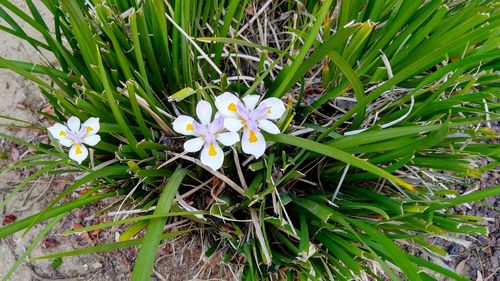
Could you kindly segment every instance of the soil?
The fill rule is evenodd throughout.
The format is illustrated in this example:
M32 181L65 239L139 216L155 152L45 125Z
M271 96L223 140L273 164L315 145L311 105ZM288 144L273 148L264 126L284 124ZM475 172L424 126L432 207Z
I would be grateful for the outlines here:
M23 262L10 280L114 280L129 280L137 249L116 250L99 254L64 257L61 265L54 269L52 260L46 260L30 262ZM187 235L161 245L152 280L199 280L204 277L213 280L232 280L232 273L225 267L221 265L221 256L216 254L211 258L204 258L201 239L192 235ZM95 213L112 203L104 200L75 211L60 221L29 257L39 256L113 242L116 236L123 228L104 230L99 233L86 233L79 235L60 235L65 231L78 227L99 223L102 217L96 218ZM12 72L0 69L0 90L3 99L0 105L0 115L36 123L46 123L37 112L45 109L47 105L35 84ZM17 195L0 213L0 225L10 223L43 210L73 179L68 177L52 177L46 176L27 185ZM4 32L0 32L0 56L10 59L43 64L47 62L57 64L49 54L42 54L29 44ZM44 226L35 226L26 236L21 237L21 232L0 241L0 278L4 277L15 262L24 252ZM8 193L35 170L29 169L20 169L15 171L0 174L0 203L4 200ZM0 170L9 163L27 156L26 149L0 137ZM45 134L24 129L0 126L0 131L34 143L48 142ZM34 1L50 28L51 15L39 1ZM28 11L24 0L10 0L15 6ZM21 127L24 123L1 119L0 124L17 125ZM18 21L27 34L36 34L29 26Z
M47 260L22 263L11 279L14 280L129 280L137 248L118 250L99 254L65 257L59 267L53 269L53 260ZM498 198L490 198L481 203L455 209L457 213L489 217L493 220L488 224L490 231L488 235L472 239L472 246L468 249L452 244L442 243L452 258L449 266L475 280L500 280L498 275L500 255L500 238L498 210L499 204ZM236 270L221 266L222 255L216 254L210 259L203 256L203 239L197 236L184 236L162 245L159 251L159 255L152 280L198 280L209 277L213 280L232 280L240 273ZM30 257L112 242L118 229L107 230L100 233L91 233L65 236L60 233L81 225L89 225L96 222L95 212L108 205L109 201L102 201L73 212L59 223L32 253ZM9 71L0 70L0 91L2 95L0 106L0 115L12 117L32 122L41 122L37 111L43 109L45 104L36 85ZM6 208L0 211L0 223L5 224L38 212L50 203L65 187L73 179L69 178L46 176L27 185ZM0 240L0 278L3 277L44 226L37 226L24 237L19 234ZM4 32L0 32L0 56L12 59L42 63L41 54L28 44ZM21 181L34 172L28 168L0 174L0 202ZM16 146L11 142L0 139L0 168L16 159L24 157L26 148ZM484 176L480 180L458 187L465 191L477 185L481 188L499 185L499 172L495 171ZM47 141L45 136L26 130L10 130L0 127L0 132L6 132L32 142ZM24 0L10 0L20 8L26 9ZM41 14L50 23L50 14L41 8ZM2 120L0 123L17 124L21 123ZM21 25L29 34L30 30L25 24Z
M479 216L489 218L487 225L489 230L487 235L466 239L472 243L469 248L448 242L441 241L441 246L445 248L452 259L449 265L459 273L469 277L473 280L500 281L500 216L499 212L500 208L500 196L495 197L491 197L471 205L463 205L454 208L455 213L463 215ZM481 179L465 179L464 184L455 186L456 189L462 192L468 192L472 190L480 190L500 185L500 170L497 168L482 175ZM487 163L486 159L483 160L482 166ZM498 140L491 142L498 145Z

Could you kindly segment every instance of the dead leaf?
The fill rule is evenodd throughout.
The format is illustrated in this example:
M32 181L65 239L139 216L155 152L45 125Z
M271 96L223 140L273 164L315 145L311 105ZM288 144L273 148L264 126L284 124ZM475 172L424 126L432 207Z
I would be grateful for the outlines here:
M80 229L84 227L80 224L78 223L74 223L73 221L72 226L72 228L75 229Z
M86 194L91 190L85 187L79 191L79 195L82 196Z
M18 160L20 156L20 152L17 148L13 146L11 149L11 158L13 161L17 161Z
M7 131L8 130L12 132L19 132L20 130L20 128L14 127L7 127Z
M227 224L222 224L218 226L220 227L220 229L225 232L231 233L235 233L235 231L233 227L231 226L233 225Z
M466 275L467 271L466 273L466 263L468 259L467 257L466 259L465 259L458 263L455 269L456 273L457 273L461 275Z
M255 13L252 5L250 3L245 10L246 14L250 16L253 16Z
M160 249L162 255L167 255L172 253L172 247L170 243L167 243L165 246Z
M16 104L16 108L17 108L21 110L25 110L26 109L26 105L22 103L18 103Z
M42 244L42 248L48 249L56 247L60 244L59 243L56 239L48 237L46 238L45 238Z
M48 104L46 105L40 110L44 113L46 113L50 115L54 115L54 110L51 104Z
M18 218L14 215L12 214L9 214L5 215L3 222L3 225L5 225L15 222L17 219Z
M81 232L79 236L86 240L90 243L94 243L94 242L91 238L88 232ZM72 223L72 228L75 229L80 229L84 227L81 224L77 223Z

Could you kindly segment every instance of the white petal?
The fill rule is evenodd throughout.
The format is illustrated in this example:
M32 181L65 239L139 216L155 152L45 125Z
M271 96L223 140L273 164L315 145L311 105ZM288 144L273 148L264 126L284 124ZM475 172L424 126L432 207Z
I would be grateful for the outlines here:
M270 108L269 109L264 118L273 119L278 119L283 115L285 111L285 107L284 103L280 99L272 97L264 100L260 104Z
M69 152L69 157L74 160L78 162L80 164L86 159L88 155L88 151L86 147L84 145L80 144L74 144L71 148Z
M267 132L271 134L278 134L280 133L280 129L272 122L268 120L264 119L262 119L258 121L258 127Z
M74 143L72 140L66 137L59 139L59 143L63 146L67 147L71 147Z
M243 152L253 155L257 159L264 154L264 152L266 148L266 142L263 136L260 132L251 130L245 129L242 136L241 143Z
M67 127L61 124L57 123L52 126L48 128L48 130L53 137L58 140L60 140L66 138L66 133Z
M193 118L185 115L181 115L174 120L172 124L173 124L173 130L177 132L184 135L195 135L193 122L194 120Z
M206 165L215 170L219 169L222 165L224 160L224 155L222 150L217 143L213 143L209 144L207 142L204 146L202 151L200 157L201 162Z
M95 146L101 139L102 138L98 135L92 135L88 136L83 139L83 143L88 145L91 146Z
M190 152L196 152L200 150L205 142L202 137L197 137L199 138L196 138L188 140L184 143L184 147L185 151Z
M82 127L85 130L84 133L87 136L95 135L100 129L99 118L91 117L85 121Z
M233 118L238 116L236 112L236 106L240 101L238 97L231 93L227 92L224 93L216 97L215 102L215 104L217 108L221 113L222 114L227 117L233 117Z
M260 96L258 95L248 95L242 98L242 99L245 105L248 110L253 110L257 104L260 98Z
M240 130L243 126L243 122L241 120L228 117L229 118L225 118L224 122L224 126L228 131L232 132L236 132Z
M71 116L67 121L68 128L72 131L76 133L78 133L80 129L80 125L81 125L80 119L74 116Z
M212 109L211 105L207 101L201 100L198 103L196 108L196 112L197 116L203 125L207 125L211 122L212 114Z
M66 147L70 147L73 145L73 141L67 136L67 130L69 130L67 127L61 124L58 123L48 128L49 133L55 138L58 140L61 145Z
M217 138L217 140L221 143L226 146L230 146L238 142L239 140L239 134L234 132L223 132L225 133L220 133Z

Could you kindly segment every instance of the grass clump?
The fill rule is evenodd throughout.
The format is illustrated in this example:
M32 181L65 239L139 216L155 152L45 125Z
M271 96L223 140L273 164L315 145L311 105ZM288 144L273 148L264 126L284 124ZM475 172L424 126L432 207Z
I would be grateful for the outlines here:
M28 11L24 12L8 1L0 1L0 15L6 23L1 29L27 41L42 53L51 53L59 64L36 64L0 58L0 65L36 82L55 114L40 113L53 122L64 123L71 115L86 120L91 117L100 118L100 142L90 151L90 160L78 165L53 138L51 143L35 145L2 133L2 137L32 148L33 154L10 165L6 169L35 166L41 167L28 181L47 173L73 173L80 177L41 212L0 228L0 237L29 231L34 225L50 221L40 235L45 235L66 213L100 199L120 196L125 202L108 208L152 210L144 214L77 230L82 231L132 223L129 233L119 242L31 259L54 258L141 245L131 279L148 281L159 241L201 229L210 245L207 255L222 251L226 265L243 260L242 280L350 280L354 279L433 280L445 276L458 280L467 280L441 264L448 254L426 238L441 237L447 239L487 233L480 217L456 215L449 211L454 206L500 194L498 186L464 195L442 185L459 181L463 177L476 177L499 164L499 148L484 142L497 136L493 126L499 118L498 111L498 3L494 1L405 1L383 0L333 1L161 1L157 0L41 1L54 17L54 30L50 30L31 0L27 0ZM226 150L226 162L216 172L182 150L185 139L174 131L172 123L179 114L195 116L196 106L201 99L213 103L222 92L280 98L286 106L286 112L277 121L281 134L263 134L270 145L258 160L243 153L240 144ZM191 221L176 232L163 233L164 223L177 215ZM72 201L61 203L65 197L85 183L92 191ZM39 34L31 37L17 23L23 20ZM413 247L429 259L411 255L400 246ZM0 204L5 205L23 187L23 183ZM490 165L477 166L481 157L489 157ZM28 124L44 131L41 124Z

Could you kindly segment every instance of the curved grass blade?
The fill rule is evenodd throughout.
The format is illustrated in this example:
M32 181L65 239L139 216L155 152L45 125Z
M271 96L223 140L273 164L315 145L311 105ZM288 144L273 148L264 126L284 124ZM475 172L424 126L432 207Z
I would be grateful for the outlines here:
M49 213L54 205L72 192L77 188L83 184L90 182L95 179L110 176L117 176L126 174L128 170L128 166L110 166L108 167L100 168L85 175L68 187L61 193L41 212L35 217L27 228L23 233L23 236L37 223L43 218L45 214Z
M421 279L418 274L418 270L416 266L408 260L406 255L400 248L396 246L392 240L391 240L381 232L375 228L359 220L346 218L349 221L362 230L370 237L375 241L389 253L393 263L401 269L405 276L409 280L414 281L420 281Z
M162 218L152 219L149 223L144 240L140 248L132 274L131 279L133 281L148 280L153 269L155 258L156 260L157 249L161 239L164 226L168 217L164 217ZM183 179L187 172L187 170L179 168L172 175L169 179L161 194L156 208L153 215L167 215L169 212L178 189Z
M54 218L51 222L44 227L42 231L38 234L21 256L17 259L15 263L10 269L7 273L2 280L2 281L6 281L10 279L12 275L17 269L19 266L40 242L53 227L65 216L65 213L63 213Z
M318 153L349 164L387 179L397 185L399 185L410 191L414 192L415 188L410 184L401 179L374 165L338 149L310 140L294 136L281 134L275 135L266 134L265 136L267 140L295 146L307 150Z
M332 3L332 0L326 0L323 4L313 25L310 31L309 30L309 35L306 39L299 53L290 67L280 73L284 78L280 81L278 87L269 95L275 97L282 97L287 89L290 81L292 80L297 70L300 66L304 60L311 47L315 41L323 22L323 20L327 14Z
M129 247L139 245L143 242L145 238L139 238L137 239L129 240L125 241L102 245L84 248L65 252L36 257L30 259L29 261L33 261L37 260L57 258L71 256L102 252L107 251ZM170 239L193 231L194 230L183 230L174 232L166 233L160 236L160 240ZM147 278L143 280L148 280Z
M110 227L127 223L140 221L168 217L193 215L198 214L209 215L209 212L205 211L186 211L184 212L171 212L167 214L157 215L148 215L136 217L128 218L120 220L103 223L82 228L75 229L62 233L65 235L76 233L84 232L88 232L94 230Z
M7 225L0 228L0 238L3 238L7 236L17 232L29 226L32 222L36 220L41 221L51 218L60 214L64 214L72 210L89 204L96 201L116 195L116 193L105 193L94 196L85 197L57 207L46 210L46 212L41 213L41 217L37 214L30 216Z

